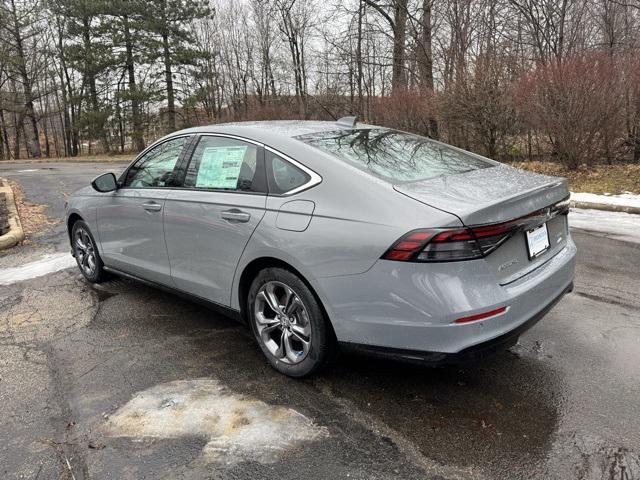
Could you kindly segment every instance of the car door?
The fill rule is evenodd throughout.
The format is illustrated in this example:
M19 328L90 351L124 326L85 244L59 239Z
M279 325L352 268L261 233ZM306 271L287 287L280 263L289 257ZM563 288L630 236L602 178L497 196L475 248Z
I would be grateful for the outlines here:
M259 144L238 138L216 135L202 135L199 139L187 168L182 188L170 192L165 202L165 238L170 261L172 278L177 288L225 306L230 304L231 288L237 264L246 245L265 212L266 194L266 182L262 148Z
M170 269L166 246L164 241L163 218L165 199L174 183L176 168L179 159L191 137L186 135L167 140L145 152L123 175L120 180L120 189L105 196L97 209L97 218L102 257L107 266L129 273L154 282L171 285Z

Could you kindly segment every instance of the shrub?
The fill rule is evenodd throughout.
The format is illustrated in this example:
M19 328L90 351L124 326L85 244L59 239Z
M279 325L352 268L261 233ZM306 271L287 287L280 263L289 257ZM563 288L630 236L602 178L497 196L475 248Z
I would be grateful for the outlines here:
M582 163L594 163L603 157L610 159L617 154L617 150L622 142L621 135L623 118L623 91L619 73L614 59L604 54L592 54L573 57L539 66L530 73L522 77L514 93L518 103L520 119L533 129L548 137L558 160L574 170Z

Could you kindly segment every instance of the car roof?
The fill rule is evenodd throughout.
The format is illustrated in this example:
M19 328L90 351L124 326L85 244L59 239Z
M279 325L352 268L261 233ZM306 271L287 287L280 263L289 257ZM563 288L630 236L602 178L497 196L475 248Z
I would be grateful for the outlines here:
M277 137L290 139L301 135L313 133L368 128L383 128L371 125L358 123L351 127L332 121L294 120L274 120L272 121L253 121L222 123L195 127L175 132L169 136L178 134L191 133L225 133L234 135L243 136L267 143Z

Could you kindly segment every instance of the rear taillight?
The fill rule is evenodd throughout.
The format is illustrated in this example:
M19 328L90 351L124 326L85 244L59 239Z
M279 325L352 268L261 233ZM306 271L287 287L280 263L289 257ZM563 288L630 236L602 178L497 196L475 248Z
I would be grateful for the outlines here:
M566 215L569 210L569 196L548 207L543 208L526 215L507 222L461 228L452 228L421 229L410 232L394 243L381 258L389 260L416 262L435 262L468 260L482 258L496 249L516 232L525 228L541 224L558 215Z
M421 262L435 262L468 260L481 258L495 249L511 236L518 226L515 222L506 223L466 228L446 229L424 229L410 232L395 242L392 246L382 257L383 259L400 261Z

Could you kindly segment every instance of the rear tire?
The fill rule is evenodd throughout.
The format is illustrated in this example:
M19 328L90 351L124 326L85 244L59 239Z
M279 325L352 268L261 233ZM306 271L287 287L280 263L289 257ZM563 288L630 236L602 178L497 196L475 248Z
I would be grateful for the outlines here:
M247 310L250 323L255 339L272 367L281 373L296 378L308 376L324 368L334 359L336 351L336 340L328 320L314 295L303 281L296 274L281 268L266 268L259 273L252 283L247 297Z
M71 239L74 255L79 268L84 277L91 283L101 283L106 278L106 273L104 270L104 265L100 257L95 240L86 222L79 220L73 224L71 235Z

